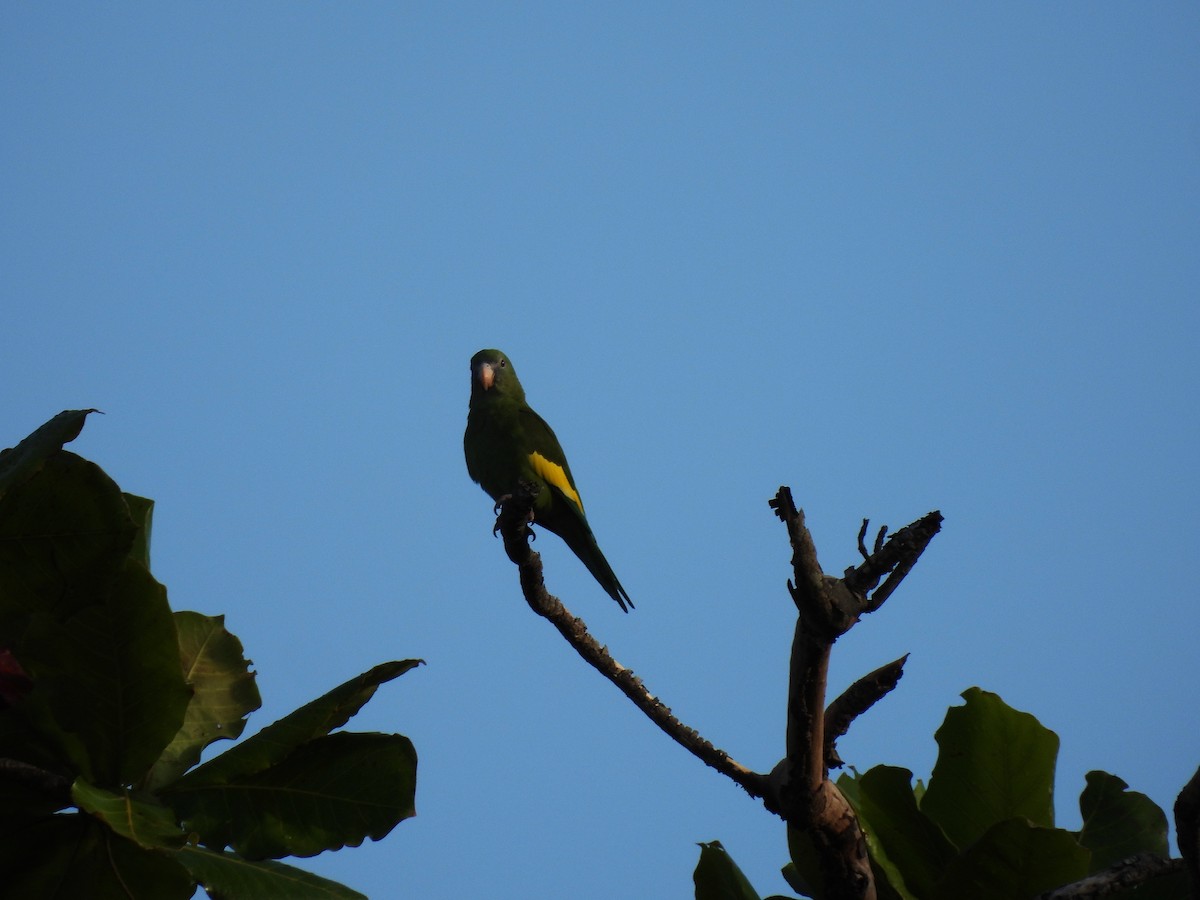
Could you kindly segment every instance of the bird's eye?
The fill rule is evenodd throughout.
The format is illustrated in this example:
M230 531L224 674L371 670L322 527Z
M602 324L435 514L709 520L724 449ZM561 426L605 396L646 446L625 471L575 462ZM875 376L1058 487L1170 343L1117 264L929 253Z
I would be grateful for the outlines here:
M503 358L501 358L499 362L499 366L502 368L507 366L507 360Z

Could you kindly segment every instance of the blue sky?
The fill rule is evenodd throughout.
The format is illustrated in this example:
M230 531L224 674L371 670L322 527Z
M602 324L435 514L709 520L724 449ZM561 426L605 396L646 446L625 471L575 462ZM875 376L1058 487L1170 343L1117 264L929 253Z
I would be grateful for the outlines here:
M265 703L250 731L383 659L423 657L429 664L382 689L355 726L409 734L420 753L418 814L382 842L313 859L308 866L377 897L689 897L698 841L722 840L762 893L782 891L786 847L781 823L659 733L528 610L492 527L491 503L467 477L461 451L472 352L501 346L565 446L599 540L638 608L624 617L552 534L539 539L550 587L686 721L747 766L768 771L781 756L791 615L787 538L765 504L781 483L791 485L831 573L852 563L860 518L897 527L939 507L946 526L900 592L836 646L830 683L836 688L906 651L912 655L899 689L853 727L841 754L861 770L886 761L929 775L936 727L961 690L976 684L1035 714L1063 738L1058 777L1060 823L1073 828L1085 771L1110 770L1166 808L1200 761L1195 550L1200 249L1200 11L1188 3L939 4L447 4L13 5L0 14L0 284L6 326L0 445L10 445L62 408L101 407L73 448L103 465L125 489L157 499L154 566L176 607L223 614L255 662Z

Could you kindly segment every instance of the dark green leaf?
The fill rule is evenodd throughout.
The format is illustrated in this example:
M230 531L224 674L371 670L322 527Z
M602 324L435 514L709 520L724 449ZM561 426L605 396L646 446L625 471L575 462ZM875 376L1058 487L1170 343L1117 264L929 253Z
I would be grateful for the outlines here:
M904 898L929 896L934 885L949 863L957 856L957 852L938 826L918 809L911 782L913 773L903 768L877 766L858 778L859 793L855 806L863 820L862 824L868 835L869 842L881 846L889 866L889 879ZM897 869L901 880L891 877L891 868ZM875 847L871 847L872 861L876 860Z
M1118 777L1101 771L1093 771L1086 774L1087 784L1080 797L1080 808L1084 825L1079 835L1079 842L1092 851L1091 872L1097 872L1139 852L1147 851L1168 858L1167 820L1163 811L1146 795L1125 790L1129 786Z
M844 773L837 779L837 786L854 809L867 844L878 900L917 900L907 888L901 871L889 856L890 848L881 843L875 827L869 817L864 811L864 803L861 794L864 775Z
M21 638L29 618L39 614L60 620L102 599L127 556L136 528L120 489L98 466L64 450L47 457L38 475L12 488L0 501L0 629L8 646L28 669Z
M808 897L822 897L824 892L824 880L815 846L809 833L787 826L787 840L791 862L783 868L783 875L789 886Z
M1039 826L1053 826L1053 783L1059 738L1029 714L1011 709L995 694L972 687L963 693L967 705L950 708L936 735L940 753L920 808L960 850L969 847L995 824L1016 817L1024 817Z
M72 785L72 798L80 809L98 818L118 834L148 849L161 848L176 849L184 845L185 838L172 810L143 798L136 798L127 791L113 793L91 785L81 778Z
M177 858L190 872L193 878L202 885L212 900L321 900L367 900L366 896L340 884L274 861L249 861L230 853L213 851L202 848L186 847L176 853Z
M81 431L88 414L99 410L93 409L63 411L45 423L14 447L0 451L0 497L4 496L11 488L27 480L39 471L46 459L61 449L64 444L73 441Z
M760 896L754 889L740 869L725 850L719 841L708 843L700 843L701 852L699 860L694 872L695 896L696 900L760 900Z
M137 528L130 554L135 559L150 570L150 555L151 537L154 501L137 495L127 493L123 495L132 518Z
M112 832L90 816L71 814L50 816L37 820L0 820L0 872L4 873L3 888L5 897L45 900L187 900L195 893L195 883L187 871L169 852L145 849Z
M191 694L180 669L178 643L164 588L138 563L129 559L112 582L107 596L64 621L39 616L33 621L24 644L24 661L34 678L34 689L21 709L28 709L45 728L48 717L57 727L65 753L78 752L71 741L77 737L86 748L86 759L74 759L81 773L92 783L110 787L132 784L142 777L179 729ZM37 717L39 708L47 717Z
M203 844L217 850L230 846L247 859L307 856L348 845L357 847L366 837L379 841L401 820L413 814L417 757L410 741L399 735L341 732L312 739L271 767L227 783L181 788L182 780L163 792L164 799L173 806L187 829L198 834Z
M344 683L331 691L263 729L252 737L186 774L169 789L174 790L190 790L200 786L229 783L264 770L281 761L297 747L312 739L326 734L344 724L370 699L379 685L393 679L420 664L420 659L384 663Z
M190 611L180 611L174 615L179 642L179 649L184 676L193 691L182 726L154 766L147 781L148 789L154 790L173 781L198 762L204 748L218 739L235 739L242 734L248 713L262 706L260 696L240 641L225 629L223 616L209 617Z
M1071 833L1060 829L1038 827L1023 819L1010 819L992 827L948 868L930 900L1010 900L1033 897L1044 891L1079 880L1086 875L1090 853L1079 845Z

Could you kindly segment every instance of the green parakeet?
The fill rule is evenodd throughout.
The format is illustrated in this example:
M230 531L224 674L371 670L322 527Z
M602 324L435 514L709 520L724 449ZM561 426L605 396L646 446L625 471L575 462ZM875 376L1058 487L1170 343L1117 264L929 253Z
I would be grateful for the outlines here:
M634 606L599 547L586 518L580 496L563 451L552 429L526 402L525 394L511 361L498 349L483 349L471 358L471 394L464 444L468 473L495 501L511 494L522 480L539 486L533 509L534 522L559 535L609 595L626 611Z

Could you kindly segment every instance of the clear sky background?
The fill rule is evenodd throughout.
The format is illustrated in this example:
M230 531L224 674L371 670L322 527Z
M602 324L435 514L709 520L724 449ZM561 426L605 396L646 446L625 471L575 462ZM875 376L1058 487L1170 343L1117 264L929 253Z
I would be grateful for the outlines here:
M0 446L12 444L62 408L101 407L72 448L104 466L125 489L155 498L154 568L176 607L223 614L256 664L264 701L247 734L381 660L422 656L429 664L384 687L351 727L407 733L420 753L418 813L383 841L306 863L375 897L689 897L698 841L722 840L761 892L784 891L785 835L778 819L669 741L528 609L492 526L491 502L467 477L461 451L472 353L496 345L513 357L531 401L561 437L601 544L638 607L625 617L552 534L540 538L549 587L684 720L749 767L766 772L782 756L791 607L787 536L766 505L780 483L792 486L831 573L853 563L860 519L898 527L938 507L946 526L900 591L834 648L832 689L906 652L912 655L899 689L855 725L840 749L857 768L897 763L927 778L936 754L933 733L961 690L978 684L1037 716L1063 738L1058 770L1060 824L1078 827L1077 797L1088 769L1110 770L1166 808L1200 762L1197 560L1200 214L1200 12L1194 3L817 4L450 4L8 4L0 14L0 290L4 328Z

